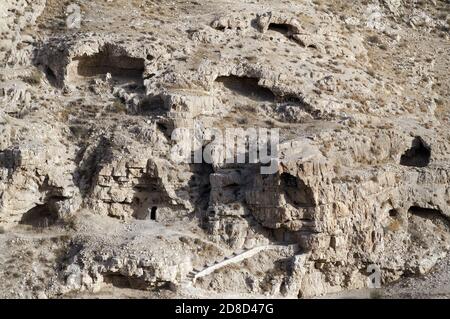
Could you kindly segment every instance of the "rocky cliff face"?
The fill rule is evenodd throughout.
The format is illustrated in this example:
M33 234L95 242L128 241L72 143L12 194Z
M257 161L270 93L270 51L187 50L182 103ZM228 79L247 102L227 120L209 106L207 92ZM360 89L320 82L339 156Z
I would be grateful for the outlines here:
M8 0L0 10L0 59L2 66L0 73L0 245L5 247L0 259L3 295L18 297L59 297L101 292L111 286L119 296L128 296L124 291L151 291L155 297L233 295L308 297L367 286L370 267L377 266L383 285L407 275L427 273L450 249L450 219L449 40L449 2L371 1L358 4L345 1L243 1L173 1L169 4L150 1L74 1L70 4L57 0L38 1ZM212 129L221 132L234 128L240 135L262 129L277 129L279 133L277 172L263 175L264 162L250 160L250 150L243 149L244 162L224 161L217 135L207 134ZM193 152L212 149L210 161L180 162L179 151L194 145ZM26 274L13 270L13 258L21 258ZM38 243L47 253L32 249Z

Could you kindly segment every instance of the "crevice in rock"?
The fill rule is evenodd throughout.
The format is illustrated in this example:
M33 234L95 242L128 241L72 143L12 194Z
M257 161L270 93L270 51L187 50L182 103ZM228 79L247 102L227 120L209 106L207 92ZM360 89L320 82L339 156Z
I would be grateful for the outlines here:
M398 210L394 209L390 209L388 213L390 217L395 218L396 218L400 215L399 214Z
M45 75L49 83L53 86L58 87L58 81L57 77L54 72L50 67L46 66L44 66L43 69Z
M440 210L431 208L425 208L418 206L411 206L408 211L409 214L418 216L424 218L430 219L435 218L444 218L447 222L448 223L448 219L442 213Z
M228 27L227 27L223 25L212 25L212 28L219 31L226 32L224 31L229 30L232 28Z
M400 164L404 166L417 167L426 167L430 163L431 153L431 147L426 144L421 137L415 137L412 143L411 148L406 151L401 157Z
M210 176L214 171L214 170L211 164L203 163L197 164L191 164L190 167L191 170L194 174L189 181L188 185L190 196L190 200L196 210L199 217L201 227L206 227L209 220L210 215L210 211L208 211L211 193L211 189Z
M287 173L283 173L280 175L280 179L282 190L288 203L295 207L299 208L304 207L311 207L315 206L315 202L313 193L310 187L309 187L300 179L294 176Z
M0 168L4 168L8 170L8 178L11 178L14 171L22 165L22 155L20 149L16 148L11 148L0 151Z
M76 171L74 173L74 183L79 189L82 196L86 197L92 189L94 185L94 180L98 173L99 165L102 161L111 157L111 141L104 136L101 136L96 145L86 145L82 141L81 149L77 155L76 161L77 165Z
M167 134L169 130L169 129L166 123L162 122L158 122L157 121L156 126L163 134Z
M293 94L286 94L279 97L277 98L278 102L282 103L291 104L302 105L306 107L306 105L302 98L297 96Z
M289 24L284 24L270 23L268 27L268 31L271 31L279 33L283 35L288 39L293 41L302 46L306 48L310 48L317 49L317 47L315 44L307 43L303 42L299 36L295 37L296 33L296 28L293 26ZM271 40L273 40L273 37L270 37Z

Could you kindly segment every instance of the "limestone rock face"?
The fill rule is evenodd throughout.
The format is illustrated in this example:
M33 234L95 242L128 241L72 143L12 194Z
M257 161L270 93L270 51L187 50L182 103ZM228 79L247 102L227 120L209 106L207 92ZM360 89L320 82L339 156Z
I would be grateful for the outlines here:
M450 185L449 40L448 2L438 0L426 5L390 0L367 4L348 1L227 1L175 1L170 5L156 1L92 0L68 9L60 0L34 1L14 0L0 6L0 265L29 248L33 252L20 259L30 278L39 278L39 288L17 281L13 272L0 272L0 291L17 291L16 297L80 296L115 291L153 292L155 297L254 296L310 297L368 286L371 266L378 268L382 285L407 275L427 273L450 249ZM254 143L265 129L278 136L276 160L263 161L265 140ZM237 147L237 155L230 160L230 150ZM79 20L79 28L66 23ZM275 169L266 175L271 163Z

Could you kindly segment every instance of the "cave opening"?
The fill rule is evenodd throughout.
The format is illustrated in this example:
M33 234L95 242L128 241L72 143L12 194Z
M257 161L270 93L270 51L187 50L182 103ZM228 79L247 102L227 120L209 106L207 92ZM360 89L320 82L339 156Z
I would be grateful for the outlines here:
M411 206L408 211L408 213L416 215L423 216L440 215L441 213L441 211L437 209L429 208L425 208L418 206Z
M25 225L27 225L39 228L45 228L54 224L57 220L57 216L51 208L48 202L43 204L40 204L35 206L29 210L25 213L23 215L19 223Z
M165 110L165 104L163 98L160 96L154 96L152 97L146 97L142 100L141 101L139 105L139 112L142 114L146 114L144 115L155 113L163 113Z
M154 206L151 208L150 217L151 220L156 220L156 216L157 208L158 207Z
M58 79L55 73L50 67L45 65L45 66L41 67L43 68L43 73L44 73L47 80L50 84L51 85L57 87L59 86Z
M395 218L399 216L399 212L395 209L391 209L390 211L389 209L389 213L388 211L390 217Z
M287 201L296 207L311 207L315 206L315 202L313 192L311 188L305 184L303 180L292 175L287 173L283 173L280 175L281 187L285 194Z
M237 76L232 75L228 76L222 76L217 78L215 82L222 83L223 87L237 94L248 98L255 101L264 102L274 102L276 98L273 92L269 89L259 85L259 79L253 77Z
M282 34L286 36L286 37L290 37L291 33L291 26L288 24L282 24L270 23L268 27L269 32L270 31L274 31Z
M76 63L76 74L83 77L93 77L102 75L111 74L113 80L131 80L139 85L143 85L143 74L145 70L145 59L133 57L129 56L123 49L110 45L105 45L98 53L91 55L84 55L76 57L72 60Z
M151 285L142 278L132 276L128 276L118 273L103 273L103 279L104 283L112 285L114 287L124 289L147 290L151 289Z
M431 153L431 148L427 145L425 143L422 138L417 137L413 140L411 148L406 151L401 157L400 164L404 166L417 167L426 167L430 163Z
M432 222L436 226L440 229L446 232L450 231L450 218L442 213L441 209L431 208L426 208L416 205L412 205L408 210L409 219L414 221L414 219L418 217L422 220L427 220Z

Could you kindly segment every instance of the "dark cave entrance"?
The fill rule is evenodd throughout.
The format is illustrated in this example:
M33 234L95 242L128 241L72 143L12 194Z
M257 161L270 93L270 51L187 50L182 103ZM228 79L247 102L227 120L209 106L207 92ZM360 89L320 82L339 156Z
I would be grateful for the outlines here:
M57 221L58 217L50 207L49 203L45 203L43 204L37 205L31 209L26 212L22 217L19 223L25 225L29 225L35 227L44 228L53 225Z
M284 192L289 203L296 207L315 207L315 202L314 197L312 189L305 184L303 180L292 175L287 173L282 173L280 176L281 187Z
M424 217L433 216L439 216L441 215L441 211L437 209L428 208L424 208L419 206L411 206L408 211L408 213Z
M266 102L274 102L276 98L273 92L269 89L259 85L259 79L251 77L243 77L231 75L229 76L222 76L217 78L216 82L220 83L227 89L237 94L248 98L255 101Z
M392 210L388 210L390 211L388 212L390 217L395 218L399 216L399 214L398 210L394 209L390 209Z
M156 220L156 215L157 207L155 206L154 205L151 209L150 215L150 219L152 220Z
M400 164L404 166L417 167L426 167L430 162L431 152L431 148L425 144L421 137L417 137L413 140L411 148L406 151L401 157Z
M269 32L270 31L274 31L282 34L286 36L286 37L290 37L291 35L291 26L287 24L282 24L270 23L268 27Z
M448 234L450 227L450 220L448 216L444 215L440 209L432 208L426 208L418 206L412 205L408 210L408 217L413 226L416 224L415 228L418 232L420 234L424 231L423 226L425 220L430 221L436 228L431 231L435 232L443 231L443 232ZM422 226L418 227L417 224ZM439 233L435 233L436 236Z
M122 289L148 290L152 289L152 285L144 279L139 277L129 276L124 275L119 273L104 273L103 276L104 283L112 285L114 287Z
M140 101L139 108L140 113L147 115L158 113L164 114L166 112L164 99L160 96L148 96L144 98ZM159 128L162 132L162 126L166 126L167 125L160 122L163 120L161 120L157 122L158 130ZM167 121L166 118L165 121Z
M143 85L143 74L145 70L145 60L142 58L137 58L129 56L122 48L107 44L98 53L91 55L84 55L73 58L77 62L77 67L76 71L79 76L87 77L91 77L103 75L110 73L114 80L123 80L132 81L138 85Z
M45 75L49 83L53 86L58 86L58 80L56 75L53 70L49 67L48 66L44 66L43 69Z

